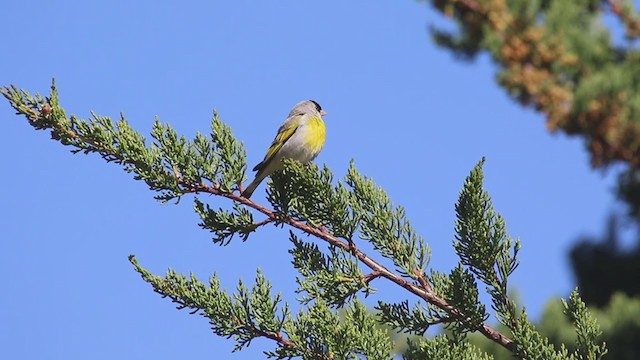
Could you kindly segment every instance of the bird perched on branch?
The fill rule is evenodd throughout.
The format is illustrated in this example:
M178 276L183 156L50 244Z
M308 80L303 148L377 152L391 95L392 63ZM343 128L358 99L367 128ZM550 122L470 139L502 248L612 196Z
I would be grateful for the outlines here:
M249 198L257 187L264 179L283 167L282 159L293 159L303 163L307 163L313 160L320 152L325 142L326 130L322 117L326 114L318 103L312 100L305 100L295 105L279 129L275 138L268 150L264 160L254 167L252 171L257 171L255 178L242 193L243 197Z

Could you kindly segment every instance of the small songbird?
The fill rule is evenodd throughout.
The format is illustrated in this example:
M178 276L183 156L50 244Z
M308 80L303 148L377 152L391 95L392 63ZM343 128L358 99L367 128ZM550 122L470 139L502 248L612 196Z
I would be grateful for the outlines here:
M242 196L246 198L250 197L256 188L264 179L283 167L282 159L294 159L302 163L307 163L311 161L319 154L325 142L326 130L322 117L326 114L318 103L312 100L305 100L295 105L279 129L276 136L268 150L264 160L254 167L252 171L257 171L255 178L243 192Z

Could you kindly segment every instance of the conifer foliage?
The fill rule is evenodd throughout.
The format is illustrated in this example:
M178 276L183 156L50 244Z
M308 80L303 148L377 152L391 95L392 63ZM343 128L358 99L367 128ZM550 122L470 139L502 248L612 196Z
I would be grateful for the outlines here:
M558 130L584 138L594 166L603 166L620 160L637 169L640 165L640 55L636 45L640 35L640 16L634 8L632 0L517 0L430 0L433 6L456 22L457 31L448 31L432 28L433 37L437 43L465 59L470 59L483 52L487 52L498 66L497 80L510 96L522 104L542 113L547 119L547 127L553 131ZM602 21L603 15L612 15L625 32L625 39L616 39Z
M414 230L402 207L394 205L386 193L370 179L361 175L352 162L344 179L336 180L329 168L286 161L284 171L274 175L268 190L267 205L240 196L246 170L245 149L215 112L209 135L197 134L193 140L180 136L168 125L155 121L150 142L130 127L124 117L117 121L95 114L87 120L65 115L54 84L48 97L34 96L13 86L0 89L16 111L36 130L49 130L53 139L71 147L73 153L97 154L107 161L119 164L137 180L144 181L162 203L191 195L202 228L211 232L214 243L224 245L238 239L245 241L264 226L277 225L288 229L293 267L298 271L298 292L302 310L294 315L284 297L273 290L267 278L258 270L253 285L240 281L233 293L225 292L215 274L207 282L169 270L164 276L152 275L132 254L129 258L134 268L155 292L173 301L177 307L207 317L214 334L232 339L240 351L258 337L273 340L273 347L264 353L269 358L338 359L388 359L393 357L394 339L384 325L412 335L403 358L408 359L488 359L492 358L467 341L467 333L478 333L510 351L514 357L522 359L599 359L607 352L599 339L599 327L575 291L564 304L566 318L575 324L576 340L570 347L555 346L534 327L523 310L508 295L508 278L517 268L520 242L507 235L505 221L494 209L489 195L483 188L483 159L473 169L465 181L457 203L454 246L460 260L449 272L429 268L430 250L423 238ZM385 281L397 286L395 303L378 301L373 311L362 300L375 291L374 284ZM489 306L508 331L503 333L487 325ZM446 332L431 338L423 335L436 323L444 326ZM491 304L482 303L479 296L484 291L490 296ZM365 242L373 250L366 253L361 248Z

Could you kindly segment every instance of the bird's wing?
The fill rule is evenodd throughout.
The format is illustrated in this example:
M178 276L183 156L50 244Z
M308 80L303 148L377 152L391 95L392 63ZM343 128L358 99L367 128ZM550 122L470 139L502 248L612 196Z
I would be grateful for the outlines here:
M289 118L281 125L275 138L268 150L264 160L254 167L252 171L259 171L267 166L273 159L278 152L286 142L286 141L290 139L299 127L300 121L303 115L299 115Z

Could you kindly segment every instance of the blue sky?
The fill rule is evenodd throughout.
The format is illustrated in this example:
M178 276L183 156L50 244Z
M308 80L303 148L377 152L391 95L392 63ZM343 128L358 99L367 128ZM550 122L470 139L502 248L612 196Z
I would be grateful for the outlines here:
M494 83L495 70L486 57L464 64L430 42L428 25L451 25L424 3L413 1L293 1L266 2L239 0L231 2L191 1L140 1L136 2L36 1L7 2L0 13L5 51L0 60L0 85L14 84L31 92L47 93L51 78L55 76L64 109L83 118L92 112L117 118L121 111L134 127L147 135L155 115L189 137L208 130L213 107L247 147L249 165L257 164L293 103L312 97L326 109L327 143L317 162L327 164L342 178L352 158L361 172L371 177L388 192L395 203L405 207L412 222L432 247L432 267L444 272L457 263L452 246L454 205L466 174L482 156L486 156L486 185L512 236L522 239L521 265L511 281L522 302L536 319L551 296L567 295L574 285L566 254L574 240L581 235L601 234L607 213L616 207L611 191L616 173L591 170L581 140L547 132L542 117L513 103ZM232 355L233 342L213 336L205 319L177 309L152 291L131 268L126 257L133 252L144 266L161 275L170 267L187 274L191 270L202 279L217 272L225 288L234 289L239 277L252 282L258 266L285 298L294 301L294 278L286 229L265 229L245 243L234 241L228 248L213 245L207 232L200 230L189 198L177 205L159 205L144 184L96 156L73 155L44 132L37 133L4 102L0 101L2 131L4 210L0 222L0 270L5 276L0 304L0 344L7 358L37 359L188 358L253 359L272 346L268 340L256 341L249 350ZM380 299L401 294L379 282ZM253 197L265 201L263 185ZM203 198L214 205L224 205L219 198Z

